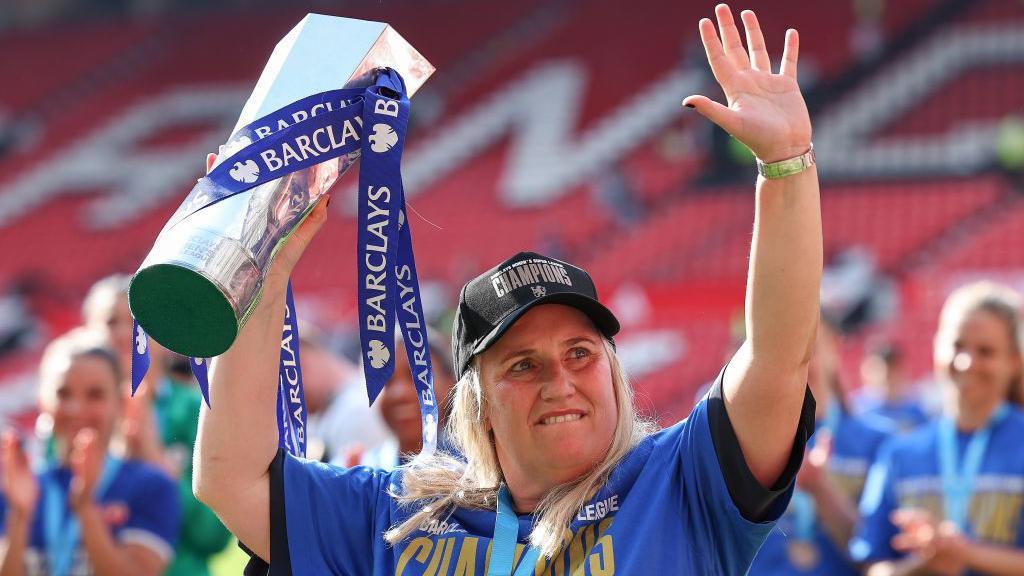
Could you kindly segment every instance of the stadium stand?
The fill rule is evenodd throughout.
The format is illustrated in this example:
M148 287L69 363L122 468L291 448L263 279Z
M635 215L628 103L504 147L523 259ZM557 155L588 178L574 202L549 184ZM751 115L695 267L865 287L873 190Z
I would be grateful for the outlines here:
M679 109L677 89L701 90L706 78L693 30L680 30L675 23L692 21L706 9L693 3L655 2L641 13L625 13L620 2L446 3L442 14L426 12L414 2L346 6L346 16L388 20L443 71L414 100L415 129L405 163L420 275L450 291L472 273L526 246L584 263L598 279L603 296L644 302L658 313L637 313L620 340L643 396L666 418L684 413L698 387L716 374L729 345L731 321L741 304L753 207L750 165L735 165L733 182L708 184L700 178L714 161L703 122ZM0 77L11 78L0 97L3 118L34 123L35 130L0 155L0 245L8 247L0 271L0 288L31 278L47 288L30 299L47 335L59 334L75 322L79 297L92 281L110 271L133 271L202 166L202 155L222 142L274 43L303 14L299 9L262 5L254 9L220 8L144 20L55 25L0 36L0 51L23 56L0 63ZM989 140L973 148L967 164L950 166L948 154L990 137L993 123L1018 110L1024 62L1024 7L1013 0L952 1L889 2L878 24L882 52L898 44L903 32L941 8L950 14L895 53L895 62L865 69L852 37L860 20L851 3L784 3L761 22L768 31L790 23L801 30L811 91L855 69L865 76L814 108L822 166L826 255L859 245L874 254L878 268L899 285L902 315L851 337L844 352L845 373L851 383L862 344L881 333L906 338L910 366L917 377L930 372L928 334L944 290L970 271L1013 273L1024 268L1017 232L1024 223L1024 209L1012 179L996 172ZM326 316L351 327L354 272L352 202L342 201L296 277L297 288L327 308ZM40 343L0 357L0 390L18 390L38 355ZM663 96L650 119L630 96L645 91ZM551 146L547 158L522 157L523 141ZM953 39L972 49L977 62L940 48ZM428 161L430 151L442 145L446 158ZM890 104L900 108L896 115L879 112ZM338 193L351 191L347 176Z

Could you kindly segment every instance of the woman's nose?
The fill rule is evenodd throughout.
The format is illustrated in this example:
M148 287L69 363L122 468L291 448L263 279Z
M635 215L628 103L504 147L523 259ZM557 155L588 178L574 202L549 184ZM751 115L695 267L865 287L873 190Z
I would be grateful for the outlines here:
M575 391L575 386L570 373L558 362L550 364L546 370L544 381L542 388L541 393L543 399L549 400L572 396Z

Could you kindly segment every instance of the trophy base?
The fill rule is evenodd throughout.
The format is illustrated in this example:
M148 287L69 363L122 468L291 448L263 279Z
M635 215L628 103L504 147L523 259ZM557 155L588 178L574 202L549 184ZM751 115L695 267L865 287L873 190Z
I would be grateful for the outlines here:
M129 304L134 315L150 336L163 346L188 357L207 358L219 355L229 348L238 333L238 321L231 301L216 284L197 271L174 264L156 264L142 269L134 276L129 289Z

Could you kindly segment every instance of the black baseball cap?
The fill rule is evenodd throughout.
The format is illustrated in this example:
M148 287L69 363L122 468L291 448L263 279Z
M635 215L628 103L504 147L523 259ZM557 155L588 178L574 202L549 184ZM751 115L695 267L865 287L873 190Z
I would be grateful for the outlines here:
M533 252L520 252L466 283L461 290L453 328L452 344L454 365L457 378L462 378L473 356L485 350L500 338L522 315L535 306L543 304L561 304L573 307L585 313L604 336L610 339L620 330L619 322L611 311L598 301L595 285L587 272L571 264Z

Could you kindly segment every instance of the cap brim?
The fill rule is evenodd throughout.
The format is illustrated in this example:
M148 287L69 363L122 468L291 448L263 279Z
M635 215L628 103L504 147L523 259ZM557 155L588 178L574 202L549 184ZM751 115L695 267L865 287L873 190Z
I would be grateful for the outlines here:
M550 294L536 299L522 306L510 314L485 336L481 339L473 349L471 356L484 351L500 338L518 319L534 307L544 304L561 304L575 308L587 315L601 333L610 339L620 330L619 322L612 312L598 301L582 294L570 292Z

